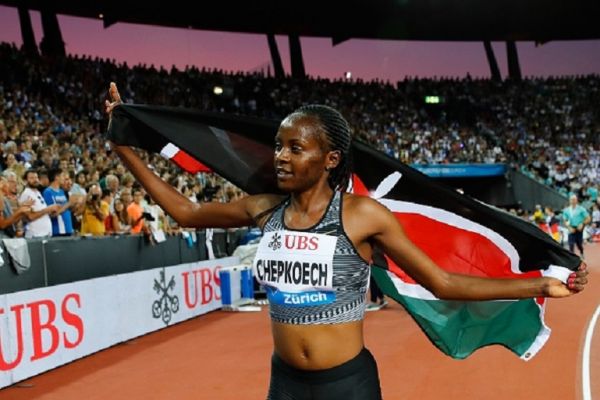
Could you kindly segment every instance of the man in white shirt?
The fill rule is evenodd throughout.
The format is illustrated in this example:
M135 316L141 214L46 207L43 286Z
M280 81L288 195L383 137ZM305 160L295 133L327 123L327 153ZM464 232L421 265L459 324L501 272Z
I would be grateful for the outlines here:
M48 237L52 235L52 224L49 214L54 214L59 211L60 205L57 204L48 206L38 188L40 184L37 172L30 169L25 174L24 179L26 183L26 187L21 194L19 198L19 205L29 200L33 200L33 204L30 212L26 214L28 221L25 226L25 238L31 238Z

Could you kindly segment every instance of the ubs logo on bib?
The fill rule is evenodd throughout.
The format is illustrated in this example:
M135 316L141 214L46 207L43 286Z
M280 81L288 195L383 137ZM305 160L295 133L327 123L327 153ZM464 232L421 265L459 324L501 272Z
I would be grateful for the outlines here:
M281 237L279 234L275 233L272 238L271 242L268 245L268 247L275 251L281 248Z
M318 241L318 237L314 236L308 236L292 234L284 234L284 243L286 248L290 250L318 250L319 246Z

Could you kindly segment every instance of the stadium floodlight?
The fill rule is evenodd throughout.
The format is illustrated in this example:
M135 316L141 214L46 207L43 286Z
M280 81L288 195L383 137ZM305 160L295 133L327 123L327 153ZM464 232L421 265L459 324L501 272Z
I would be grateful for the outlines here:
M441 102L439 96L425 96L425 103L428 104L438 104Z
M214 86L213 91L213 92L215 95L219 95L223 94L223 88L220 86Z

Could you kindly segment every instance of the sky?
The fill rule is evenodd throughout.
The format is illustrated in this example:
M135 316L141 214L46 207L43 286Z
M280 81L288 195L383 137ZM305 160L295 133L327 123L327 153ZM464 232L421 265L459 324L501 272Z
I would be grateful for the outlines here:
M271 61L266 35L194 30L118 23L104 30L101 20L72 17L59 15L59 21L67 53L96 56L113 59L119 62L126 61L130 66L142 63L168 67L174 65L180 69L188 65L223 69L229 71L250 71L265 68ZM375 40L352 39L334 47L329 38L301 38L302 47L306 72L313 77L342 78L345 72L350 71L353 77L368 80L377 79L394 82L408 77L464 77L467 73L475 77L489 77L490 73L482 42L438 42ZM537 47L532 42L521 42L517 44L523 76L549 76L600 73L600 40L551 42ZM22 43L17 8L0 6L0 42ZM507 74L505 44L500 42L492 44L503 77ZM289 71L289 53L286 36L278 36L277 40L285 71ZM32 11L31 16L37 43L42 39L40 13Z

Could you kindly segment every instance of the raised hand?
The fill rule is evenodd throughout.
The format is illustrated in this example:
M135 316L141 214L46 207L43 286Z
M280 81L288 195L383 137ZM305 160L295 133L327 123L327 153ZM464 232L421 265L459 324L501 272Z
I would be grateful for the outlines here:
M113 109L118 105L122 103L122 101L115 82L111 82L109 88L109 95L110 101L108 100L105 101L105 111L109 116L110 118Z

